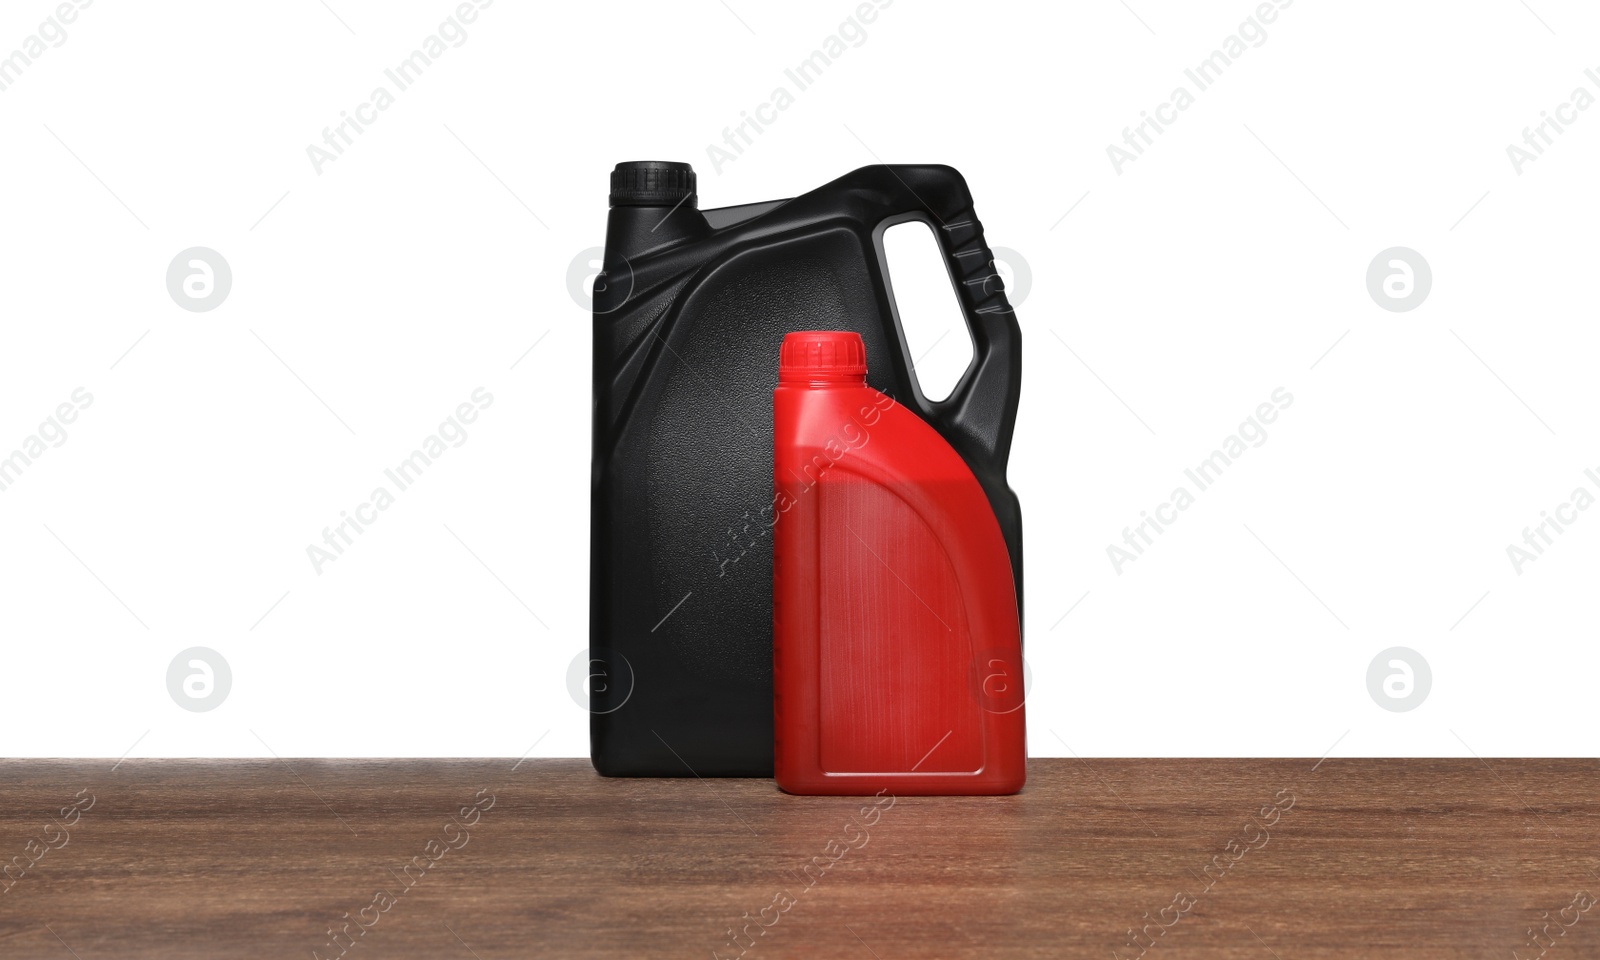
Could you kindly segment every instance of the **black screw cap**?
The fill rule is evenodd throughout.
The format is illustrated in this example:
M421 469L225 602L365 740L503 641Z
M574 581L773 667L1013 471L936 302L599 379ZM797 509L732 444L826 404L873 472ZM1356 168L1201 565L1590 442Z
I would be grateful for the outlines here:
M686 206L690 209L697 209L697 180L691 165L687 163L662 161L632 161L618 163L610 175L610 206Z

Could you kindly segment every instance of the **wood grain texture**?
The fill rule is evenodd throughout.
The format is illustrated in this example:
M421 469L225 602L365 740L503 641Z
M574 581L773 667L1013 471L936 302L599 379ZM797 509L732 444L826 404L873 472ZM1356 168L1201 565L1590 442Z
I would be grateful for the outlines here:
M862 828L862 798L791 798L765 780L604 780L584 761L225 761L0 761L0 885L0 958L338 957L327 933L368 907L369 929L352 922L349 955L400 958L625 957L872 958L968 957L1429 958L1538 956L1527 935L1583 893L1600 894L1600 804L1594 760L1327 760L1314 769L1312 760L1033 760L1025 792L1005 798L900 798ZM1547 957L1600 957L1600 911L1568 910L1571 925L1553 924ZM494 804L461 834L462 809L492 795ZM69 822L78 791L95 803ZM1153 931L1142 947L1127 932L1145 924ZM387 910L370 909L379 890L394 897ZM748 912L751 935L729 939Z

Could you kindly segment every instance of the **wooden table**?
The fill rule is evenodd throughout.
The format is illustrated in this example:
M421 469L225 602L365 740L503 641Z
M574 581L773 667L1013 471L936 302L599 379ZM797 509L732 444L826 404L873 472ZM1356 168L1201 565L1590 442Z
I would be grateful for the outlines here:
M1536 957L1529 929L1548 925L1551 957L1600 957L1600 910L1588 910L1600 889L1600 765L1591 760L1327 760L1034 760L1024 794L1002 798L903 798L879 801L789 797L765 780L602 780L584 760L480 761L59 761L0 761L0 865L0 957L93 960L116 957L421 957L487 960L517 957L877 958L1178 957L1288 959L1339 957Z

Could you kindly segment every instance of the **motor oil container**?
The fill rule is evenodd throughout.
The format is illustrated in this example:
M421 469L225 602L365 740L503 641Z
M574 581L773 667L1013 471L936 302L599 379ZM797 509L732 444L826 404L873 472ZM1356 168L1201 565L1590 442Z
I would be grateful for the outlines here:
M867 383L868 364L862 338L853 332L803 332L784 338L774 404L774 644L776 780L788 792L806 794L1006 794L1022 789L1026 761L1020 621L1007 544L982 485L958 452L922 418Z
M613 172L604 259L593 297L593 430L589 678L592 763L601 774L657 776L772 776L773 768L772 532L780 514L774 508L772 402L778 374L773 359L789 331L838 330L858 333L869 367L868 383L897 402L898 417L918 418L968 467L1005 542L996 574L1013 579L1020 599L1022 546L1019 507L1004 474L1020 386L1020 335L962 176L949 166L871 165L788 200L700 210L695 173L688 164L646 161L619 164ZM880 239L889 225L918 219L933 229L974 343L974 359L947 400L927 402L919 390L895 306Z

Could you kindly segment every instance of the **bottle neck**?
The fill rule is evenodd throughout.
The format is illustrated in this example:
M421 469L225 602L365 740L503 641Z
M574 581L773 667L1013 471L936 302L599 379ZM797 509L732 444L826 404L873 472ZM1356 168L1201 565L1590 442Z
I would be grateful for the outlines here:
M779 386L786 387L822 389L820 388L866 387L866 375L844 372L834 373L812 370L804 370L786 371L780 370Z
M691 205L685 204L675 208L668 206L612 206L608 214L606 248L608 257L619 261L625 257L633 257L673 242L706 236L711 230L703 215Z

